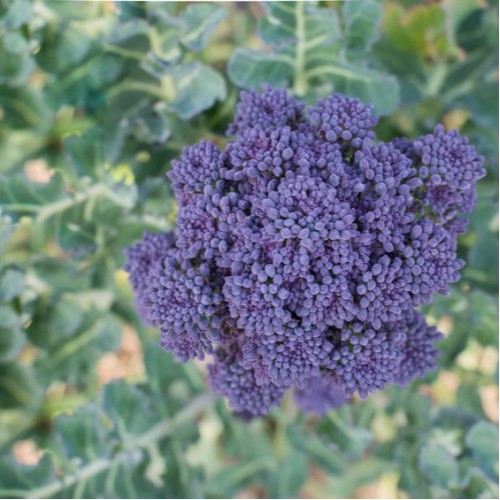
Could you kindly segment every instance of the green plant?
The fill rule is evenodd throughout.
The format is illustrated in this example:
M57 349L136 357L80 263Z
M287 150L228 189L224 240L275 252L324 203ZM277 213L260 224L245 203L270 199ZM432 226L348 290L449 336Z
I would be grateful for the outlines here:
M498 189L497 40L498 6L476 0L424 3L411 1L242 4L204 4L120 2L62 2L55 0L0 0L0 497L233 497L239 494L277 498L358 496L359 489L370 486L372 495L423 497L498 497L497 420L490 403L498 386ZM122 251L145 232L172 229L177 211L165 174L182 147L205 138L225 146L224 132L232 117L238 89L266 82L288 86L307 103L336 89L374 103L385 116L375 130L379 139L422 135L439 121L469 137L485 157L488 174L479 184L478 206L467 234L460 238L459 254L468 264L451 297L440 297L424 312L445 331L439 372L403 390L390 386L381 393L332 412L321 418L303 416L289 399L267 418L247 424L235 419L220 400L207 397L205 382L198 370L177 364L156 346L157 332L140 324L123 267Z

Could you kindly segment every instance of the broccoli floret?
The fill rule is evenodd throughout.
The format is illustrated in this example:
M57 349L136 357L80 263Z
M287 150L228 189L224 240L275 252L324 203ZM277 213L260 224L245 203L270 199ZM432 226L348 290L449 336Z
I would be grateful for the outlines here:
M142 242L129 249L127 268L140 309L146 319L161 330L161 345L182 361L212 355L208 379L214 390L227 397L231 405L243 418L266 414L270 406L278 404L286 390L294 387L297 403L306 411L324 412L357 393L362 398L392 382L404 385L434 368L438 352L435 346L441 336L415 308L430 302L434 293L449 293L449 284L458 280L464 263L457 255L457 235L466 231L464 215L475 208L475 182L485 175L482 157L455 131L447 132L438 124L433 133L412 141L400 138L387 143L377 142L373 130L378 118L359 100L337 94L306 108L284 91L266 87L263 92L244 92L228 134L235 134L222 152L207 140L186 148L170 173L179 208L176 236L146 234Z

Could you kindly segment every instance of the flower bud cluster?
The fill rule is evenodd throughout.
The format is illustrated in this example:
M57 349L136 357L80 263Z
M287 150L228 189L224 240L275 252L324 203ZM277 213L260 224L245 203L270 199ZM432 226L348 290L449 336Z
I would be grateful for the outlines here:
M209 381L213 389L224 395L239 414L246 417L266 414L271 406L278 404L286 389L295 387L297 403L306 411L323 412L356 393L362 398L392 382L404 385L435 367L439 334L415 308L431 301L434 293L449 293L449 284L458 280L463 261L457 257L457 235L464 232L466 221L462 216L474 209L476 181L485 175L483 160L465 138L438 125L432 133L415 140L397 139L387 143L376 142L373 128L378 122L371 109L355 99L335 94L306 108L285 92L268 87L262 92L244 92L228 134L234 135L223 151L207 141L186 148L169 173L179 207L176 234L147 235L127 252L127 267L141 312L161 331L161 345L183 362L210 354Z

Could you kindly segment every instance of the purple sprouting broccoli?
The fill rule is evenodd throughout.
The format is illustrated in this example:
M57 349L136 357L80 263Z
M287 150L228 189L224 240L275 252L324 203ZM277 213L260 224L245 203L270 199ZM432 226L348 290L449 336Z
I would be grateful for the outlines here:
M346 402L347 398L345 391L330 377L324 376L310 378L304 388L296 387L294 391L294 397L297 405L304 413L314 413L319 415L323 415L332 409L341 406Z
M125 255L127 262L124 268L129 274L129 278L135 297L138 310L142 318L148 323L148 306L149 294L147 290L150 281L152 269L166 257L171 252L175 249L175 233L171 232L157 233L145 232L141 241L133 245L125 250Z
M141 314L160 331L160 343L180 361L211 356L207 377L214 390L225 396L237 413L244 417L262 415L279 402L286 390L292 386L302 410L323 413L355 394L364 397L390 383L405 385L434 368L441 336L415 308L432 300L433 293L449 293L449 284L458 280L464 263L457 255L457 235L466 231L465 215L475 208L475 182L485 175L483 160L465 138L438 125L432 133L415 140L399 139L386 143L376 141L373 129L377 122L371 108L355 99L335 94L306 108L284 91L268 87L262 92L243 92L234 121L227 132L233 137L223 151L207 141L186 148L169 173L179 207L176 234L147 235L127 252L127 267Z

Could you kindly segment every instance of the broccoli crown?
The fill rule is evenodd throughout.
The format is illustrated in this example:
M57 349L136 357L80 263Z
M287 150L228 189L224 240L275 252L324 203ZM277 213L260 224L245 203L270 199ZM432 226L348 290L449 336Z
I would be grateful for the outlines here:
M228 134L234 134L223 151L207 140L186 148L169 173L179 207L176 235L147 235L127 252L130 278L140 306L148 321L160 329L162 346L183 362L210 354L209 383L226 398L241 416L263 415L280 400L287 388L295 387L299 404L307 411L323 412L356 393L362 398L392 382L405 385L434 367L438 352L435 345L441 336L415 308L432 300L433 293L448 293L450 283L457 281L464 262L457 257L457 235L466 231L465 214L471 212L475 203L475 182L485 175L483 160L464 137L439 125L429 134L414 140L398 139L385 143L376 141L373 130L378 118L359 100L335 94L306 108L284 91L266 87L263 92L244 92Z

